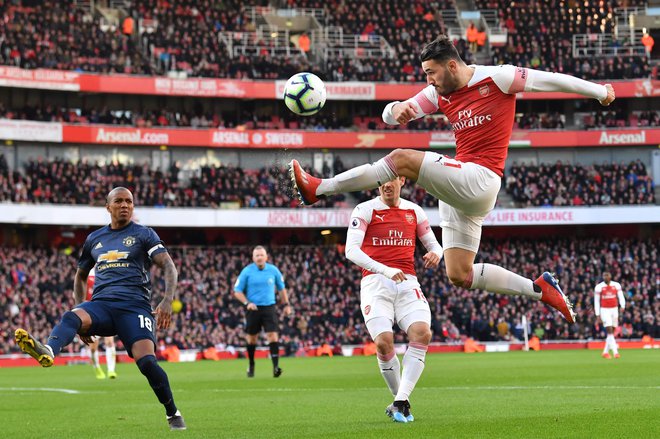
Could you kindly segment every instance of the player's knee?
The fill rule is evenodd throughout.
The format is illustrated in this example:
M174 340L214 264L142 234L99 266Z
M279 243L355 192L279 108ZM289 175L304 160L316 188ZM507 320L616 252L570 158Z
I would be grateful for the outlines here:
M396 169L392 169L396 174L400 176L405 177L407 173L408 153L410 151L400 148L398 148L388 154L387 153L387 157L394 167Z
M395 163L402 160L405 160L406 156L407 150L401 148L397 148L389 153L388 155Z
M377 343L376 342L377 351L379 354L384 355L388 354L394 350L394 348L393 343L386 341L381 341Z
M428 329L418 332L416 338L415 336L415 340L410 340L412 341L426 345L430 343L432 336L431 330L427 328Z
M455 286L460 287L469 288L469 285L465 285L466 283L466 276L461 273L449 273L448 271L447 275L451 284Z
M432 333L429 327L426 325L417 324L419 325L411 327L408 333L409 342L418 343L428 345L430 342L432 337Z
M156 357L153 355L147 355L140 358L136 361L136 364L143 375L148 376L150 375L151 371L155 368L159 367L157 363Z
M393 171L400 176L416 179L418 173L418 169L416 169L416 162L414 159L414 155L419 151L398 148L391 152L387 156L395 168Z
M390 353L394 350L393 335L392 333L386 333L383 333L376 337L375 343L376 343L377 352L382 355L386 355Z
M76 313L71 311L66 311L63 315L61 319L61 324L74 328L78 332L82 325L82 321Z
M472 266L464 268L453 266L451 264L447 264L447 276L452 285L465 288L470 288L472 282L471 277Z

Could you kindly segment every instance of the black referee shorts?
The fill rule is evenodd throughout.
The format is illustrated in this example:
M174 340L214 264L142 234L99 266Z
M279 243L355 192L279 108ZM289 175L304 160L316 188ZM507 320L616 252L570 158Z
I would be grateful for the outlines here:
M278 318L275 305L268 306L258 306L257 311L246 311L246 333L250 335L257 335L263 326L264 332L279 332Z

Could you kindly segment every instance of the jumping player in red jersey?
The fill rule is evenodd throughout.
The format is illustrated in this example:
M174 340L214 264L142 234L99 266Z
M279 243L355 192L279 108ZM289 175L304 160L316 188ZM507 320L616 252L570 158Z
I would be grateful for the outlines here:
M451 284L469 289L482 289L495 293L527 296L540 300L561 312L568 322L574 323L575 317L571 304L552 275L546 271L535 282L493 264L473 264L480 243L483 220L494 207L499 190L515 115L515 92L560 92L575 93L598 100L605 107L616 99L612 85L600 85L563 74L545 72L508 65L496 66L467 66L449 39L443 35L424 47L420 57L429 85L414 97L403 102L392 102L384 108L383 119L388 124L403 124L440 110L446 114L452 124L456 140L456 155L454 159L432 152L397 149L379 161L354 168L328 179L319 179L305 172L295 159L290 163L290 174L303 204L313 204L322 196L374 188L399 176L410 178L439 200L445 267Z
M409 396L412 392L424 369L426 352L432 335L430 330L431 312L415 273L414 258L416 239L419 238L428 252L423 256L426 268L436 268L442 257L442 249L431 229L425 211L416 204L400 198L400 190L406 179L400 177L385 183L379 187L380 196L356 206L351 216L346 243L346 257L364 270L361 285L361 310L368 330L377 347L377 357L380 370L395 401L387 407L386 412L395 422L412 422L414 418L410 411ZM394 348L393 326L395 322L408 335L409 345L403 358L403 372Z
M607 335L606 341L602 355L604 359L611 359L609 351L611 349L615 358L620 358L616 341L614 335L614 330L618 326L619 306L622 313L625 308L625 298L623 294L621 286L618 282L612 281L612 277L610 272L603 272L603 281L596 285L594 293L594 307L596 316L606 329Z

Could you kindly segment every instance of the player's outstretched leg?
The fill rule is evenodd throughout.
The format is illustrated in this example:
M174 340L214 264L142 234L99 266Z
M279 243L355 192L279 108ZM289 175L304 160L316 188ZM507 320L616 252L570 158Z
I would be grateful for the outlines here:
M16 342L24 353L26 353L36 360L43 367L51 367L54 362L54 355L52 349L48 346L43 344L30 335L26 330L20 328L15 331L15 338Z
M489 292L501 294L522 295L534 298L558 310L570 324L575 322L575 316L571 303L559 286L557 280L548 272L543 273L539 278L534 281L514 273L502 267L493 264L481 263L474 264L471 271L465 280L461 281L461 272L452 274L450 267L450 258L445 255L445 259L448 270L448 275L453 284L472 289L483 289Z
M311 205L328 195L375 188L386 182L390 181L397 177L393 160L389 155L371 164L365 164L349 170L328 179L322 179L315 177L304 171L297 160L292 160L289 165L290 177L302 203L306 205Z
M165 372L158 364L154 355L145 355L137 360L136 364L141 372L147 379L159 401L165 407L167 419L171 430L185 430L186 426L182 416L175 404L173 398L168 378Z
M534 281L534 284L541 288L542 292L541 301L559 311L569 323L575 323L575 314L571 303L559 286L558 282L550 272L544 272L539 278Z

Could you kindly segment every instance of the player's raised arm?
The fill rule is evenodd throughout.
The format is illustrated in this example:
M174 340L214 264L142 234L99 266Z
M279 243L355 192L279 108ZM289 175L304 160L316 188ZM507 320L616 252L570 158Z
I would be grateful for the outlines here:
M575 93L598 100L603 106L607 106L615 100L615 93L611 84L607 84L603 85L588 81L572 76L560 73L549 72L508 65L500 66L500 71L492 77L494 81L503 92L512 94L525 91L530 92L554 92Z
M395 101L388 104L385 108L382 115L383 121L387 124L391 125L406 124L412 120L418 119L426 115L434 113L438 110L438 97L436 89L433 86L429 85L412 98L405 101Z

